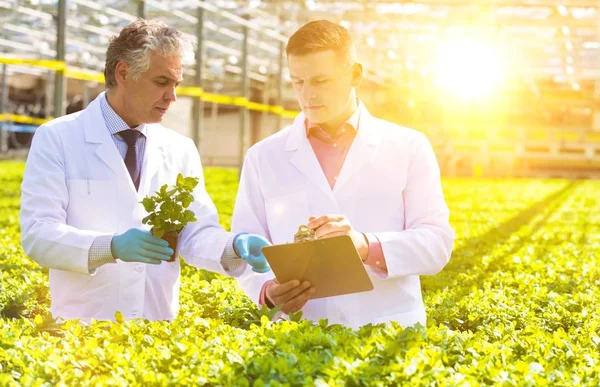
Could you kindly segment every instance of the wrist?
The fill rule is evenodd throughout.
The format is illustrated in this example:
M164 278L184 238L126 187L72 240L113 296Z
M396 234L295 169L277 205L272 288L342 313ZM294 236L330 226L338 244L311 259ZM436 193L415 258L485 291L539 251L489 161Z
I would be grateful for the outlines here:
M114 245L117 243L116 238L119 235L117 234L116 233L112 235L109 245L110 245L110 250L113 257L113 258L117 259L117 255L115 251L117 247Z
M232 244L233 249L235 253L238 257L242 257L241 256L238 251L236 247L236 243L239 237L242 235L249 234L246 232L243 232L236 234L233 239Z
M268 281L265 287L264 300L265 305L270 309L274 308L275 306L274 304L269 297L269 293L268 290L272 282L273 281Z
M362 262L364 262L368 259L369 247L369 241L365 233L360 233L361 235L360 241L361 241L357 249L361 258Z
M273 303L265 293L265 305L270 309L272 309L276 306Z

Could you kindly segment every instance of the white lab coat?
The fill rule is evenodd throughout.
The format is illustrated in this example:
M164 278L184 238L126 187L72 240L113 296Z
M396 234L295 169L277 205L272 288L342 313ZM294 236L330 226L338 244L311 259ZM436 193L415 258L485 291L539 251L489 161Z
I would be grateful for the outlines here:
M194 211L198 221L186 226L180 236L178 247L180 253L188 264L225 274L220 261L225 246L232 234L225 231L219 226L216 208L205 190L202 168L198 153L193 141L157 124L147 125L147 136L139 192L136 191L123 161L106 126L101 112L99 96L83 111L56 119L39 127L36 131L26 165L22 187L20 223L22 234L22 245L26 254L41 265L50 268L51 311L53 316L68 319L80 318L84 323L92 319L113 320L116 311L121 311L126 319L141 317L152 320L173 319L179 310L180 261L155 265L119 261L99 267L94 275L90 275L88 269L88 252L96 236L118 234L131 228L150 229L141 222L146 213L140 202L145 196L154 194L163 184L175 184L177 173L201 178L194 193L195 201L189 208Z
M307 138L304 124L305 114L299 114L292 125L253 146L247 153L244 165L232 221L232 232L245 231L265 236L274 244L290 243L299 225L308 223L308 217L328 214L345 214L356 230L363 232L373 232L380 241L387 263L388 275L385 280L366 268L375 287L372 291L314 300L310 300L303 309L303 316L313 322L325 317L331 323L338 323L357 328L365 324L395 321L405 326L427 322L422 299L419 276L438 273L449 261L454 240L454 234L449 224L449 211L443 196L438 165L430 143L422 133L372 117L364 107L360 116L358 133L352 145L332 191ZM258 274L247 269L239 279L240 285L253 301L258 302L260 290L265 281L273 278L273 273Z

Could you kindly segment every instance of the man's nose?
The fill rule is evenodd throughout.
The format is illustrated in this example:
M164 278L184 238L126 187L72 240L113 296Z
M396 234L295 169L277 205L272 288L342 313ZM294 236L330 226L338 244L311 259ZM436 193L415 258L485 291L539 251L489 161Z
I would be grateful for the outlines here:
M305 103L306 104L310 105L311 101L315 99L316 98L316 94L312 88L306 82L303 86L302 93L302 97Z
M165 94L164 99L174 102L177 100L176 92L176 88L170 88L168 92Z

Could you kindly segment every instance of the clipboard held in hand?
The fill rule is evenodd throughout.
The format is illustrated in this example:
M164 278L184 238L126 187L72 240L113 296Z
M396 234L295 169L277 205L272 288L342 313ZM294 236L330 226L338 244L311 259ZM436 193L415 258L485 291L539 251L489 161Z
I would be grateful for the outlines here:
M343 235L334 237L294 243L276 245L263 247L262 251L279 283L287 282L292 280L309 281L317 292L310 298L313 299L348 294L372 290L373 285L364 265L349 235Z

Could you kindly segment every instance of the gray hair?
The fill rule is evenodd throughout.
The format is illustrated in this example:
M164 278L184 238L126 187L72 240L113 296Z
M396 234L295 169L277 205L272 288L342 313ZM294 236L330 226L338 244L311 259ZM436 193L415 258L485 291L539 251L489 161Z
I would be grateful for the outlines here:
M138 79L140 75L150 68L150 58L153 52L163 56L178 56L182 58L182 62L186 64L193 60L193 53L192 46L177 29L168 26L162 22L138 19L123 28L118 36L111 38L107 51L104 74L106 87L111 88L117 85L115 74L116 65L120 62L126 62L129 66L129 72L134 79Z

